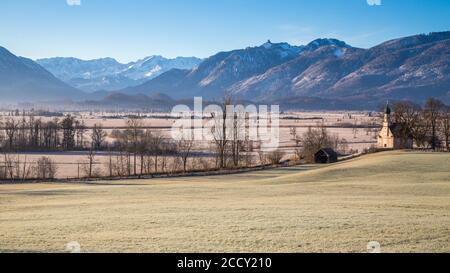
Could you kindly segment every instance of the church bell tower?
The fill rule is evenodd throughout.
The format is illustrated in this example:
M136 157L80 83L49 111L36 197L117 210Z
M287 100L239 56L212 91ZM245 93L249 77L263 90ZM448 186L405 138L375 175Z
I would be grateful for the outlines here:
M390 122L391 109L389 105L389 103L387 103L384 113L383 127L382 128L379 134L378 139L378 147L384 149L393 149L394 147L394 138L393 134L391 130L391 120Z

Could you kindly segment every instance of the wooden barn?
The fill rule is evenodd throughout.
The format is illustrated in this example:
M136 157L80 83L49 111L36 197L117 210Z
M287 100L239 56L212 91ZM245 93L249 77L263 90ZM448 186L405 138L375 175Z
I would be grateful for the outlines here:
M333 149L329 148L324 148L315 153L315 163L320 164L334 163L338 161L338 155Z

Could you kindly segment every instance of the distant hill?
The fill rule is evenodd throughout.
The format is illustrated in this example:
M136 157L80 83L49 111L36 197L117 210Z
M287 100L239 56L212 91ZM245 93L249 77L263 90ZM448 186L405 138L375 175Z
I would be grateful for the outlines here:
M162 94L154 94L150 96L145 95L141 94L130 95L121 93L109 93L105 98L101 99L84 101L80 103L80 106L100 107L104 109L112 109L116 108L125 109L142 109L150 111L170 111L177 103L176 101L166 95Z
M32 101L60 100L73 99L79 99L84 96L82 92L68 85L55 77L50 73L32 60L16 56L6 49L0 46L0 94L2 103Z
M111 58L105 58L93 60L82 60L74 58L63 58L59 57L55 58L39 59L37 62L52 73L58 78L74 87L88 92L92 92L102 90L109 91L121 89L126 87L135 86L154 78L172 69L192 69L200 63L201 59L193 57L179 57L172 59L168 59L161 56L150 56L138 61L125 64L120 63Z

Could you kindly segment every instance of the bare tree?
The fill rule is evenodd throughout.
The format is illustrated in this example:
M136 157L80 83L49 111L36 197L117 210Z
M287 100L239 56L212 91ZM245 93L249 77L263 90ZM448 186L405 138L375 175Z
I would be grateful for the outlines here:
M298 146L300 144L301 140L298 135L297 128L298 127L292 126L290 128L290 133L292 141L296 142L295 143L295 146Z
M22 167L22 180L24 181L29 178L32 171L31 167L28 163L27 158L27 156L25 155Z
M31 171L31 167L28 163L27 161L27 157L25 156L24 160L22 162L22 157L18 154L13 154L5 152L3 155L4 159L4 165L2 169L4 169L3 173L2 175L7 179L12 180L10 181L20 180L24 181L29 178L30 178Z
M397 132L401 142L405 144L408 140L411 135L412 135L417 145L423 144L424 140L424 136L423 132L427 130L423 118L423 113L421 107L411 102L395 102L393 109L394 110L393 117L393 122L396 123L401 124L400 130Z
M419 116L418 123L413 127L413 134L414 140L417 146L425 148L425 147L429 147L430 144L431 146L430 129L430 124L428 119L424 116L423 111L420 117Z
M212 117L214 121L214 125L211 130L213 137L213 141L216 147L218 163L218 167L222 169L226 168L226 154L227 146L230 140L230 138L228 134L230 129L228 128L227 119L227 108L232 104L232 100L230 96L226 95L223 99L222 104L222 113L213 113Z
M102 149L103 144L107 135L103 128L101 124L94 124L91 137L92 141L92 145L94 149L98 151Z
M442 102L438 100L433 98L429 98L426 103L424 109L425 116L430 126L431 134L430 139L431 147L434 151L439 146L440 142L439 143L438 130L439 120L442 110L445 106Z
M149 152L154 158L154 172L157 173L158 169L159 157L163 155L163 144L164 140L162 136L158 134L151 134L149 135L148 146Z
M131 147L131 151L133 155L134 161L133 167L134 173L134 175L137 175L137 159L139 140L143 133L142 126L143 128L143 124L142 120L137 117L134 117L127 119L126 124L127 126L126 133L129 137Z
M92 178L95 173L96 175L96 172L94 168L95 162L96 152L92 149L90 149L88 154L87 155L87 164L84 164L84 171L88 178Z
M84 135L87 129L85 125L84 121L79 122L81 121L76 120L75 122L76 140L76 146L82 148L84 148ZM94 129L96 125L95 123L94 127Z
M123 177L129 175L130 175L129 164L129 160L130 158L125 151L121 151L120 152L115 154L114 157L111 153L108 164L109 174L111 177L115 176L119 177Z
M8 145L7 147L10 151L15 145L16 136L17 134L19 129L19 125L17 121L11 118L8 118L5 123L5 131L7 138Z
M161 143L161 166L162 172L168 172L169 170L168 166L169 160L168 160L170 155L175 155L176 153L176 144L168 140L163 140Z
M41 134L42 134L41 140L43 141L42 146L46 148L47 149L56 149L59 143L59 136L58 132L59 128L58 122L59 123L58 119L54 119L54 120L46 122L41 125L42 130Z
M74 125L75 121L74 117L70 115L68 115L61 121L61 126L63 130L63 138L62 143L63 149L68 150L72 150L75 146L75 129Z
M359 132L358 126L358 122L357 124L358 120L356 119L354 119L354 122L352 128L353 138L355 138L356 139Z
M182 163L183 167L183 171L186 172L187 170L187 163L190 156L191 156L192 150L194 146L194 140L192 139L186 139L182 138L182 139L177 141L176 146L177 152Z
M301 139L302 143L303 150L302 154L306 161L310 163L314 162L314 156L317 151L323 148L330 148L337 149L340 141L337 135L333 135L329 133L325 126L322 124L315 127L309 127L307 131L303 135Z
M118 157L116 163L120 166L118 166L121 173L124 173L119 176L124 176L126 173L129 177L131 174L131 156L130 151L132 150L131 146L131 141L130 134L118 130L114 130L111 134L111 135L115 140L113 143L112 147L115 151L119 151L120 153Z
M337 151L342 154L347 154L347 153L349 150L349 146L348 141L344 138L343 138L338 141L339 142L337 147Z
M27 142L27 123L25 113L25 112L23 109L21 120L19 121L20 125L19 126L18 137L16 141L16 149L18 150L26 148L28 143Z
M113 177L113 155L111 150L109 147L108 154L108 160L109 158L107 165L107 166L109 177Z
M140 158L140 175L144 175L144 172L149 173L150 173L150 169L148 167L148 158L146 161L146 157L148 157L150 153L150 144L152 139L152 135L150 131L146 130L138 139L137 152Z
M443 111L440 124L441 132L445 141L445 146L447 151L450 151L450 106L446 106Z
M302 158L302 150L300 146L301 146L301 139L298 134L297 129L297 127L293 126L291 126L290 129L291 140L294 141L294 147L295 145L294 152L294 159L296 162L300 162Z
M15 177L15 162L11 154L5 152L4 155L3 153L4 159L5 177L11 180L12 181L14 181Z

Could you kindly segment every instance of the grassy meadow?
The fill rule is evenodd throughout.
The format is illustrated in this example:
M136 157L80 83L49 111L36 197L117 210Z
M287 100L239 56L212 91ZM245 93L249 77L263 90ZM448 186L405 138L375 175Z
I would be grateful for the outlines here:
M450 153L385 152L327 166L303 166L224 176L102 182L87 184L32 184L0 185L0 252L63 252L67 243L73 241L80 242L82 252L366 252L368 241L379 241L382 252L450 252Z

